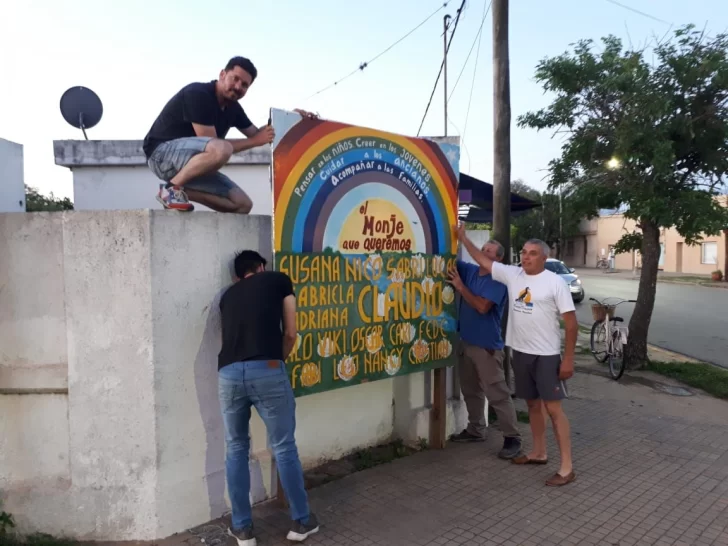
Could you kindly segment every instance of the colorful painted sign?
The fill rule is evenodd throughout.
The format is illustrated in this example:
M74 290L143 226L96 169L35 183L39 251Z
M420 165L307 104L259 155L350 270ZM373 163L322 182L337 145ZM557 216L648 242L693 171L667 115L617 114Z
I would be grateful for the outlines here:
M296 289L298 341L287 363L294 392L299 396L454 364L456 336L455 293L446 281L448 268L456 259L457 183L459 175L459 146L403 136L329 121L302 119L298 114L272 109L271 118L276 135L273 147L274 231L275 268L290 275Z

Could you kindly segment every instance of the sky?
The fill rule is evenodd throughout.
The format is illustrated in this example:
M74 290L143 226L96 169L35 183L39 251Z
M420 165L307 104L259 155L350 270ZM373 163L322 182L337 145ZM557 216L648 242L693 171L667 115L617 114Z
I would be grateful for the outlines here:
M266 124L269 107L315 111L326 119L416 136L442 59L442 25L445 12L454 16L461 0L453 0L412 34L361 71L325 91L317 93L377 55L442 6L444 0L208 0L204 3L197 0L8 0L0 26L0 138L24 144L25 182L45 193L73 197L71 171L53 164L53 140L82 139L81 131L65 123L58 108L61 95L69 87L81 85L93 89L105 104L100 124L87 131L90 139L142 139L167 100L188 82L214 80L231 56L248 56L258 68L259 76L241 104L256 125ZM620 0L621 6L607 0L511 0L510 5L510 38L512 125L512 177L541 190L546 187L548 162L559 154L560 142L549 133L516 127L517 115L546 106L550 100L533 77L538 60L563 53L576 40L614 35L637 47L683 24L692 23L713 33L728 30L728 2L713 0ZM475 41L488 0L467 0L448 58L449 113L448 136L461 135L461 171L488 181L492 179L492 18L487 14L479 47ZM439 136L444 134L443 90L440 82L420 135ZM455 83L475 42L475 47L456 87ZM124 188L110 188L111 198Z

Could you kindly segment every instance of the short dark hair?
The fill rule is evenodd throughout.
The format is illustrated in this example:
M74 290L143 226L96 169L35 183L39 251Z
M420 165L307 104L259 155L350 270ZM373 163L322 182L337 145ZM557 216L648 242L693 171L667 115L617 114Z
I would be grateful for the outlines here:
M261 265L265 267L267 263L266 259L262 257L259 253L253 250L244 250L235 255L234 266L235 275L240 279L244 278L246 274L255 272Z
M225 68L225 71L229 71L236 67L239 67L249 73L253 81L257 78L257 69L249 59L241 56L236 56L229 60Z

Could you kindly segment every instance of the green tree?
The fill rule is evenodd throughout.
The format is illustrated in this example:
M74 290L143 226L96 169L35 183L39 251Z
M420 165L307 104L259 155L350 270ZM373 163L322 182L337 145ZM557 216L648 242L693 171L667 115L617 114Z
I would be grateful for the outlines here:
M540 202L542 206L531 210L524 214L512 217L512 244L514 249L519 250L529 238L540 238L551 246L557 245L558 256L563 259L560 237L562 236L564 240L577 235L580 220L579 215L574 213L570 196L566 194L562 196L560 208L558 193L550 191L542 193L526 184L521 180L514 180L511 184L512 193L536 202Z
M660 229L675 227L690 245L698 242L703 234L714 234L728 225L728 212L714 199L728 168L728 35L722 33L711 39L689 25L676 31L672 39L655 44L649 53L645 50L626 50L618 38L611 36L602 39L603 46L599 52L591 40L580 41L564 54L542 60L536 68L536 78L555 98L548 107L519 117L518 126L554 130L563 136L562 155L550 162L551 188L566 188L573 206L583 215L594 216L599 208L615 208L626 204L626 216L637 221L639 232L622 237L616 248L620 253L639 248L642 255L642 267L636 306L629 325L630 336L625 355L628 366L637 367L647 362L647 336L654 306L660 246Z
M73 202L68 198L56 198L52 192L47 196L39 193L38 189L25 185L26 201L26 212L54 211L73 210Z

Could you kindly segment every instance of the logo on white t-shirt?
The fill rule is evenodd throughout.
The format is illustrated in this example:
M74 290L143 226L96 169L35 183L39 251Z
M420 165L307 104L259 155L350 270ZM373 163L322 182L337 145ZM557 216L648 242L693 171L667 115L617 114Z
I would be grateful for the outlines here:
M530 287L527 286L519 292L513 304L514 311L526 314L532 314L534 309L534 304L532 301L532 296L531 292Z

